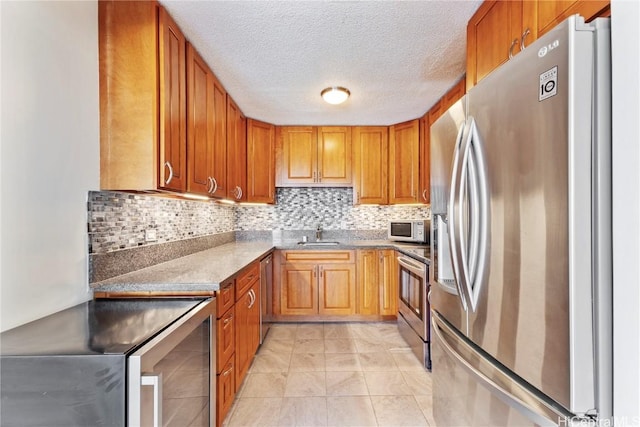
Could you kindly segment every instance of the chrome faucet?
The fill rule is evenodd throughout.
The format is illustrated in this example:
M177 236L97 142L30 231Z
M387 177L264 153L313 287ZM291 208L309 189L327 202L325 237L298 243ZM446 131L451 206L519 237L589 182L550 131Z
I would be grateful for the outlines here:
M322 232L323 230L321 224L318 224L316 230L316 240L319 241L321 240L322 236Z

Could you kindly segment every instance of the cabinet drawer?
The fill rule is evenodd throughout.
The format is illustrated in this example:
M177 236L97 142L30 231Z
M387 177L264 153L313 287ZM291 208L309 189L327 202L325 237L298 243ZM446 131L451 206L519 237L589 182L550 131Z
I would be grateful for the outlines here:
M235 302L234 285L234 279L221 283L221 289L216 292L217 312L217 319L221 318L227 311L227 310L233 306Z
M227 414L233 403L235 395L235 372L234 359L233 356L224 367L221 373L217 377L217 396L216 400L217 416L217 427L222 425Z
M243 296L256 280L258 280L260 275L260 266L258 262L255 262L244 270L236 279L236 288L235 299L236 301Z
M233 307L225 313L223 317L217 320L217 348L216 369L216 373L221 373L228 360L232 357L235 350L235 309Z
M317 251L307 250L302 251L282 251L282 258L283 262L340 262L351 263L355 262L354 252L349 250L342 250L338 251L324 250Z

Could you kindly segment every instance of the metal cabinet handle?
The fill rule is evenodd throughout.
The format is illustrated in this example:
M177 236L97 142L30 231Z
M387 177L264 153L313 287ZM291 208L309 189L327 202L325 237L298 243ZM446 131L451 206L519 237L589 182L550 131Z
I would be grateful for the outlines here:
M211 191L209 192L214 195L218 188L218 184L216 179L213 177L211 177L211 179L213 182L213 187Z
M224 325L226 325L232 321L233 320L233 316L232 315L224 319Z
M213 187L213 181L211 177L207 177L207 179L208 183L206 192L210 194Z
M323 268L324 267L320 266L319 265L320 277L323 277Z
M322 180L322 173L320 169L318 172L318 182L321 182Z
M237 199L240 200L242 198L243 194L242 188L239 186L237 186L238 194Z
M165 185L168 185L172 180L174 176L173 168L169 161L166 161L164 165L166 167L169 169L169 176L165 183Z
M224 372L223 371L222 376L226 377L227 376L233 371L233 367L230 368Z
M509 59L512 59L514 55L513 52L515 45L519 43L519 41L516 37L512 42L509 48L508 55Z
M153 386L153 427L162 427L162 374L160 373L156 375L145 375L141 376L141 386Z
M313 175L313 182L317 182L317 178L316 176L317 174L314 170Z
M248 293L251 299L251 301L248 307L249 309L252 308L255 303L256 299L256 297L254 292L251 288Z
M525 41L526 38L531 32L529 28L526 28L522 35L520 45L520 49L521 51L525 49L526 48Z
M424 189L422 193L422 196L423 200L428 201L426 196L427 190L428 189Z

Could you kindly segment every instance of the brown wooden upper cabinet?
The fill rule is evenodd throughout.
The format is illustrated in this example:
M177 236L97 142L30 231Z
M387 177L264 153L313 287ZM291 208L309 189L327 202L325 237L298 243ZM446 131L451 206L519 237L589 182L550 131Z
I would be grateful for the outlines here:
M418 119L394 125L389 127L389 204L419 203L419 157L420 153L419 146L419 119Z
M574 14L581 14L587 22L597 17L610 15L610 0L571 0L559 1L537 0L491 0L483 3L468 23L467 30L467 91L493 70L526 47L543 34L568 17Z
M251 119L248 119L247 126L247 187L248 191L247 198L247 202L264 203L275 203L275 127L270 124Z
M354 127L352 132L353 148L353 166L354 204L388 204L388 127L384 126Z
M187 52L187 128L188 175L187 192L209 196L227 197L226 154L226 93L205 62L192 45L188 43Z
M227 171L228 197L235 201L241 202L247 200L247 138L246 119L242 112L229 95L227 93L227 104L226 108L227 120Z
M455 103L464 96L466 89L466 80L464 76L439 100L431 108L420 120L420 202L425 203L430 203L430 126Z
M100 1L98 5L99 32L100 102L100 187L104 190L164 190L182 192L186 190L187 183L186 162L186 40L179 28L164 9L154 2Z
M277 128L276 145L277 156L276 165L276 185L284 187L309 186L351 186L352 182L351 163L351 129L347 127L286 126Z

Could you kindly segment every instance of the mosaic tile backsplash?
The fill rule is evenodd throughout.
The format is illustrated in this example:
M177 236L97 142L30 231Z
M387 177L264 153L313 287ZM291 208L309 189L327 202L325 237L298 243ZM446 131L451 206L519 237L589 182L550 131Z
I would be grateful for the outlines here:
M196 237L233 231L235 227L235 216L234 207L216 204L211 202L196 201L118 192L93 191L88 194L88 219L89 253L102 253L160 243L164 243ZM145 232L148 228L156 231L157 241L145 242Z
M315 229L319 223L326 230L385 230L390 219L430 219L430 208L417 206L353 206L352 188L277 188L276 205L260 206L229 206L208 202L158 197L150 195L100 191L88 192L88 217L89 253L96 254L234 231L295 230ZM156 230L157 242L145 242L146 229Z
M288 230L315 229L319 223L326 230L386 230L389 219L430 219L430 208L417 206L371 206L367 205L353 206L353 190L349 188L278 188L276 195L276 205L262 206L237 206L236 211L236 229L243 231L248 230Z

